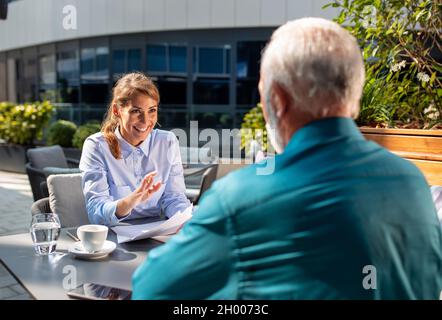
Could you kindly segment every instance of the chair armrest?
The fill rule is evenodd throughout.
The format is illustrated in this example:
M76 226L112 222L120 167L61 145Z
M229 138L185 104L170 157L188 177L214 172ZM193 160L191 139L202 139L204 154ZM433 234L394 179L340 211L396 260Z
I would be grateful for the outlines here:
M71 168L78 168L79 166L80 161L76 159L72 158L66 158L68 165Z
M31 214L33 215L41 213L50 213L51 211L49 203L49 197L45 197L34 202L31 207Z
M45 177L49 177L50 175L57 174L68 174L79 173L81 172L79 168L66 168L50 167L46 167L42 169L45 175Z
M25 167L28 174L30 174L40 176L44 178L46 177L44 171L41 169L33 168L30 163L26 163Z
M199 168L187 168L187 171L190 172L186 174L185 169L184 172L184 177L188 177L198 175L205 172L207 169L213 167L217 165L218 164L212 164Z

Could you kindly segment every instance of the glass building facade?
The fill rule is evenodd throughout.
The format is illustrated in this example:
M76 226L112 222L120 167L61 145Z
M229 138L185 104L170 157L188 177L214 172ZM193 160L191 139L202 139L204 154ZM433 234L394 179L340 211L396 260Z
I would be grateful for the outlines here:
M199 128L239 128L244 114L260 100L257 87L259 76L259 64L261 52L274 29L270 28L248 28L246 29L224 29L156 32L116 35L59 42L50 44L13 50L0 53L0 101L11 100L18 102L28 102L38 100L49 100L57 106L56 119L65 119L81 124L91 120L102 120L111 96L112 87L122 74L134 71L141 71L150 75L159 87L161 98L159 113L159 122L163 129L181 128L188 129L190 120L198 120Z

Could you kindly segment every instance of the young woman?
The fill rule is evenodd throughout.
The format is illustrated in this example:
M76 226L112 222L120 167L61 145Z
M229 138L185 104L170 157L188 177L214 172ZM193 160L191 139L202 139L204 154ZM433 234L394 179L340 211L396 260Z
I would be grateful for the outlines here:
M118 81L113 89L113 96L100 132L88 137L84 143L80 166L82 173L82 184L90 223L112 226L122 220L158 216L164 211L165 217L170 217L178 211L182 211L191 205L190 201L185 197L185 187L178 141L172 132L154 129L158 116L159 92L155 85L148 77L141 73L131 73L125 75Z

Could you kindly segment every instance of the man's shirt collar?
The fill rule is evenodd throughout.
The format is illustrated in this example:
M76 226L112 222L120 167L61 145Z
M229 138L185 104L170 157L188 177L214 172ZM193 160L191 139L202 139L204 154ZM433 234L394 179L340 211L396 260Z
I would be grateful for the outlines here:
M330 118L326 118L314 121L309 123L294 133L284 151L293 151L297 152L302 149L315 145L338 139L349 138L359 140L365 140L365 139L359 129L351 118L337 117Z

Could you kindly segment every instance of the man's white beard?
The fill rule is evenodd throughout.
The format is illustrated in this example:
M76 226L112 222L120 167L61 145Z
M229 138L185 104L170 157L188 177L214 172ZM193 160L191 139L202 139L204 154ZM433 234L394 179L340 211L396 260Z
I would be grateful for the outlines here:
M279 154L283 152L285 146L277 128L278 119L272 108L271 93L269 89L271 88L270 84L266 84L268 85L264 85L264 88L266 105L265 105L268 116L268 120L266 123L267 137L277 154Z
M282 153L284 149L284 148L281 137L280 136L276 128L277 127L272 127L267 121L266 125L267 135L270 142L273 147L278 154Z

